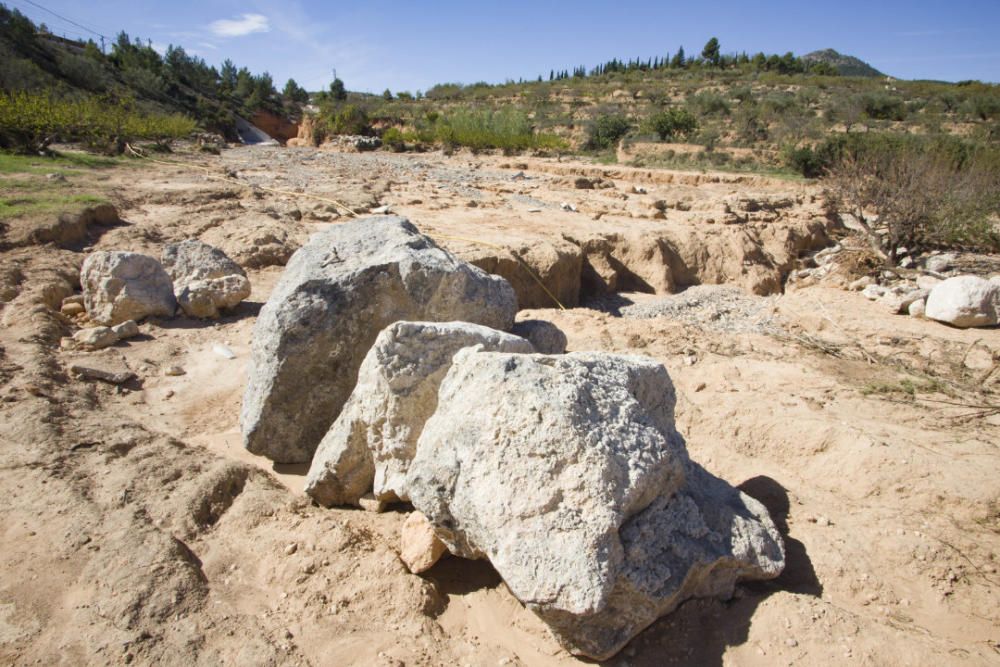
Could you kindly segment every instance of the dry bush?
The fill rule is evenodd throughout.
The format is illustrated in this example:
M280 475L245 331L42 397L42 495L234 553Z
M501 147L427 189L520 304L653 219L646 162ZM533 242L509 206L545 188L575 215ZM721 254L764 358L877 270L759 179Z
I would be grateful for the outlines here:
M975 158L959 161L944 151L924 151L909 148L900 150L871 151L845 155L830 171L827 194L830 201L839 211L851 214L863 228L873 250L888 262L895 262L899 247L918 249L961 246L987 250L1000 249L1000 235L996 226L1000 215L1000 175L993 166Z

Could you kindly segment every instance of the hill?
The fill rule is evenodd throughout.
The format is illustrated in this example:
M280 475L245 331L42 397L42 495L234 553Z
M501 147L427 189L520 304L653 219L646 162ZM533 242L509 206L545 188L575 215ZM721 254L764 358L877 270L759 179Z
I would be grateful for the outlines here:
M802 60L813 63L825 63L835 68L838 73L844 76L875 77L884 77L883 73L856 57L842 54L833 49L818 50L802 56Z
M95 97L117 102L124 100L147 112L181 113L195 119L203 128L235 138L235 115L251 116L262 111L281 117L294 113L305 92L294 85L286 86L286 95L279 95L269 74L254 75L246 68L238 68L227 59L220 70L208 65L203 59L187 54L182 47L171 46L161 55L149 43L121 32L105 54L93 41L73 41L50 34L43 25L37 25L16 10L0 4L0 90L9 93L21 91L42 92L56 98L76 100Z

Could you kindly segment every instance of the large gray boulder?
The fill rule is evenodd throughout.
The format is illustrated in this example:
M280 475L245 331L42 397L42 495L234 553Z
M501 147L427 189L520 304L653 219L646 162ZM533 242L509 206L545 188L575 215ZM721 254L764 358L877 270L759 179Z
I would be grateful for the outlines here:
M80 278L86 310L91 320L101 325L111 326L130 320L138 321L149 316L172 317L176 309L176 304L171 279L162 266L155 258L137 253L121 251L100 251L89 254L82 265Z
M437 407L438 386L450 367L453 355L462 348L479 345L482 350L527 353L536 351L528 341L517 336L467 322L430 323L401 321L393 324L380 333L361 365L353 392L317 449L306 482L305 491L322 505L357 504L362 495L372 490L377 499L387 502L410 499L405 484L408 467L415 454L418 439L425 423Z
M414 507L425 514L451 552L469 558L488 558L516 597L543 619L567 650L597 659L609 658L645 627L692 596L730 597L738 580L775 578L784 567L783 541L764 507L689 461L683 440L674 428L675 391L664 367L646 358L588 353L549 356L483 352L472 349L459 350L439 390L437 410L424 426L405 482Z
M1000 283L995 282L971 275L964 275L946 279L933 287L925 304L925 317L963 328L996 325L1000 320Z
M360 364L381 330L398 320L441 321L467 321L502 330L511 329L517 308L515 293L505 280L488 274L451 256L404 218L385 216L360 219L319 232L294 254L254 326L249 378L240 415L245 448L284 464L308 462L353 389Z
M168 244L162 252L161 262L173 282L175 296L183 311L191 317L214 318L219 316L219 310L233 308L250 295L251 285L242 267L230 258L221 250L195 239Z

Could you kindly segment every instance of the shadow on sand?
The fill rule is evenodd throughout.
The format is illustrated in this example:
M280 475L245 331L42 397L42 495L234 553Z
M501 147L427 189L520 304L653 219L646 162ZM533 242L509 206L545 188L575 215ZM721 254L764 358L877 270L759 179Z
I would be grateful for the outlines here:
M782 591L819 597L822 589L804 545L788 535L789 498L786 489L770 477L758 476L744 482L738 488L766 506L785 542L786 568L777 579L764 582L749 582L738 586L736 594L732 600L695 599L685 602L674 612L654 623L640 634L621 652L609 660L595 664L613 666L650 667L670 664L708 666L721 665L727 648L744 644L748 640L750 626L757 607L771 594ZM436 586L444 601L454 595L464 595L478 590L495 588L503 583L501 577L487 560L474 561L447 556L423 575Z
M669 664L682 665L715 666L723 664L723 656L728 648L741 645L747 641L753 616L758 606L773 593L783 591L819 597L822 589L804 545L788 535L789 498L786 489L774 479L760 475L746 481L737 488L766 506L784 540L786 553L786 568L779 577L770 581L740 584L732 600L694 599L682 604L675 612L657 621L639 635L617 656L601 664L618 666L627 663L633 667L649 667Z

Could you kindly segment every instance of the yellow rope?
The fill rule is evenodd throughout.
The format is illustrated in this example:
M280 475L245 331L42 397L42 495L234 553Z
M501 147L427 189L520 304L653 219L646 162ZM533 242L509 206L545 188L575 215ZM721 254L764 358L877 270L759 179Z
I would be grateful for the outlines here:
M200 165L168 160L155 159L136 150L130 144L126 143L126 147L134 156L156 163L172 166L198 169L205 172L208 177L213 179L231 183L252 189L257 189L272 193L312 199L339 206L354 217L358 217L357 213L345 205L335 200L314 195L265 187L251 184L230 178L216 175L208 168ZM496 245L476 239L455 236L437 235L438 238L462 241L489 247L501 251L509 252L524 268L533 279L561 310L567 310L530 267L513 249Z
M552 293L545 285L539 277L532 271L530 267L513 249L470 238L446 235L434 235L438 238L461 241L477 244L495 249L501 251L509 252L525 269L530 276L534 279L543 290L561 310L567 310L564 306Z
M306 193L277 189L243 182L235 179L214 174L211 169L200 165L169 160L155 159L138 151L129 144L125 146L134 156L156 163L167 165L198 169L206 173L209 178L234 184L251 189L256 189L272 193L295 197L312 199L333 205L342 209L353 217L358 217L357 213L342 203L336 200Z

